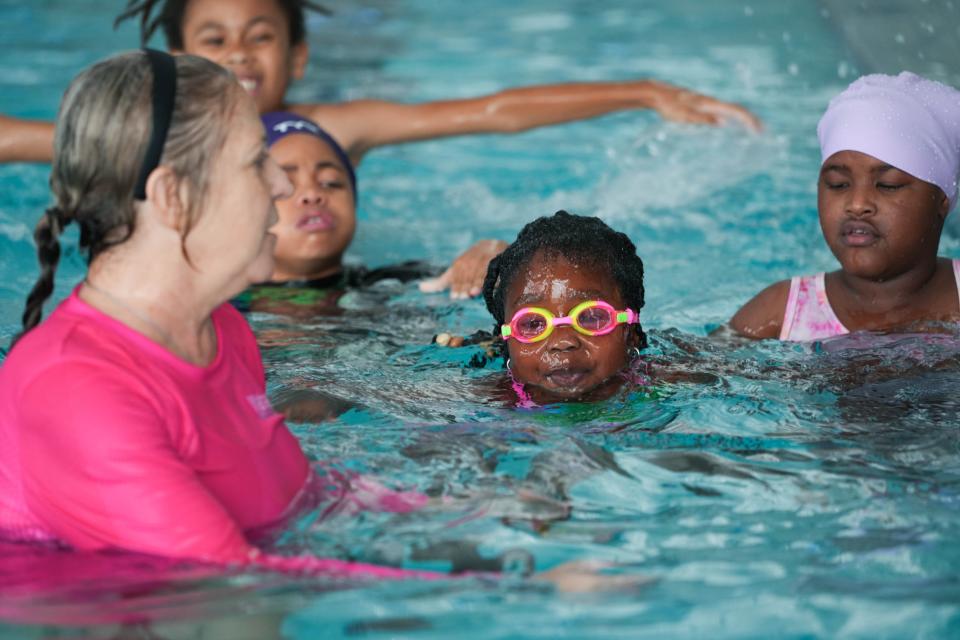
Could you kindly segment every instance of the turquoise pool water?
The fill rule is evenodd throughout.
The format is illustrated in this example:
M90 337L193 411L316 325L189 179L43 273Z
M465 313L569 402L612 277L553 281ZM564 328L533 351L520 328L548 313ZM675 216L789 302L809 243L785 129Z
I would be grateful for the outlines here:
M413 285L389 284L343 298L344 315L291 318L254 313L274 395L307 386L357 406L335 421L294 426L311 456L381 476L389 484L452 497L452 505L412 514L309 515L291 526L275 547L410 566L445 567L472 553L489 559L523 549L544 569L576 558L610 561L614 572L647 582L643 589L572 597L521 580L356 585L264 574L210 575L197 567L127 556L66 556L6 547L0 550L0 637L112 637L152 632L161 637L597 637L954 637L960 634L960 431L957 418L958 351L953 340L842 340L818 346L731 343L703 337L765 284L795 274L833 267L816 222L814 182L819 159L813 127L827 100L857 75L857 64L815 1L776 2L493 0L480 6L412 0L336 3L337 17L311 20L311 78L294 89L298 101L375 96L410 101L479 93L528 83L655 76L749 105L768 123L764 135L666 124L650 114L631 113L515 136L490 136L409 145L373 152L361 166L361 229L350 259L372 265L425 257L444 263L481 236L511 238L526 221L561 208L599 216L632 236L647 265L646 326L652 330L649 358L689 374L690 382L667 383L593 406L574 405L533 412L503 408L490 391L501 372L465 366L476 350L443 350L429 343L438 330L469 333L491 323L480 302L453 304L441 296L421 296ZM109 30L116 1L22 3L0 0L0 113L51 118L65 83L86 63L137 43L132 29ZM35 273L30 231L47 201L46 166L0 166L0 345L8 344ZM84 270L76 251L66 251L57 293L62 298ZM518 499L529 494L568 499L569 516L551 502ZM51 570L64 577L56 589L35 591ZM957 238L944 237L942 253L960 256Z

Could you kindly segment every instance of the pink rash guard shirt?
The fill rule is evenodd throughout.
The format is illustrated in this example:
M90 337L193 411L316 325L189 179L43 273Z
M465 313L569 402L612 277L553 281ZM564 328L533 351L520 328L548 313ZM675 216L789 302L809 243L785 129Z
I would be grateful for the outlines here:
M825 273L792 278L779 340L792 341L813 341L843 335L850 333L837 317L828 299L825 286ZM959 297L960 295L960 259L954 259L952 264Z
M219 351L212 363L204 367L192 365L125 325L81 301L76 290L49 317L16 345L0 369L0 535L19 540L53 540L84 551L116 548L170 557L236 564L254 563L272 569L383 577L427 577L435 574L311 557L290 558L263 554L248 542L243 532L278 524L289 512L314 475L299 445L265 395L265 377L255 337L243 317L226 303L212 313Z

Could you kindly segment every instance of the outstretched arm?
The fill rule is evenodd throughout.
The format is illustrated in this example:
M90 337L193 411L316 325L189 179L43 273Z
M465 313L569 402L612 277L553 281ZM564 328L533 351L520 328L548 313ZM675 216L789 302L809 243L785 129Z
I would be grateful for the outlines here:
M735 120L755 132L762 127L759 119L743 107L659 81L642 81L558 84L509 89L483 97L409 105L381 101L365 100L329 105L301 105L294 109L320 122L348 151L354 161L359 160L365 152L379 146L456 135L484 133L512 133L539 127L590 118L617 111L632 109L653 109L666 118L674 121L713 125Z
M0 115L0 162L52 162L53 150L54 124L49 122L31 121L12 118Z

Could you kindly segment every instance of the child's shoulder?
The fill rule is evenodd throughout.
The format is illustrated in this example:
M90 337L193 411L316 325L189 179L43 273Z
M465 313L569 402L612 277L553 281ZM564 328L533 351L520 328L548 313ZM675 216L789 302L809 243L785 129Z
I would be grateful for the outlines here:
M730 322L731 327L740 334L757 339L779 337L790 292L791 280L787 279L771 284L739 309Z

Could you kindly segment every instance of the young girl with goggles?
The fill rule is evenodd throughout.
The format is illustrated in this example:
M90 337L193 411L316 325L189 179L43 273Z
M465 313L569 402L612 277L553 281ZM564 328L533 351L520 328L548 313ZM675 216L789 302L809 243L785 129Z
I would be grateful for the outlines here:
M639 321L639 311L644 305L643 264L627 235L616 232L597 218L574 215L561 211L552 216L539 218L526 226L511 245L490 263L483 291L487 309L493 314L513 389L521 406L569 400L594 400L609 397L628 379L647 340Z

